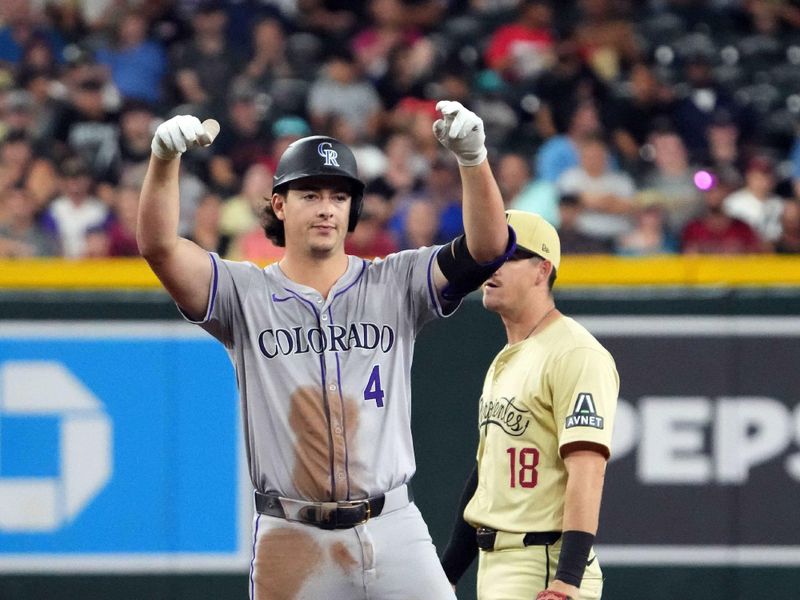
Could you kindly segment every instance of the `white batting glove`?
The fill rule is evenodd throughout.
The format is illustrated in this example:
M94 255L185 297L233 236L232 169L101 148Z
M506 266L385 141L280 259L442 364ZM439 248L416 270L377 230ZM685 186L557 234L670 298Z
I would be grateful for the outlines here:
M151 145L152 152L156 157L166 160L174 159L189 149L200 146L207 146L211 144L219 131L219 124L211 118L203 123L196 117L191 115L177 115L162 123L156 129Z
M462 166L476 166L485 160L487 156L487 151L484 144L486 138L482 119L473 112L465 108L461 103L454 101L439 101L435 108L442 113L443 119L436 120L433 125L434 134L441 144L455 154L458 161Z

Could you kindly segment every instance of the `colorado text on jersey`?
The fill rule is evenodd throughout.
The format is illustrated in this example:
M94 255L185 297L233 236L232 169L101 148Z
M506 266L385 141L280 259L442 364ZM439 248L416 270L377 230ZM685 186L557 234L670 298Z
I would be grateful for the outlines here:
M266 357L271 359L279 355L302 354L310 351L319 354L328 351L348 351L355 348L373 350L378 348L386 354L393 348L396 333L387 325L378 326L374 323L352 323L347 327L333 324L325 327L305 328L300 326L289 329L278 328L262 330L258 337L258 343L261 353Z

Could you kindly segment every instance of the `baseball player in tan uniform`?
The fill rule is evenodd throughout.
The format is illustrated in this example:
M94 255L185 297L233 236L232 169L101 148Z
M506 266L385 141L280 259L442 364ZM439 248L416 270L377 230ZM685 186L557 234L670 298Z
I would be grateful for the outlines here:
M537 214L508 210L507 219L517 236L517 251L483 286L483 306L499 314L507 331L507 344L496 356L486 374L479 405L479 442L476 468L462 498L463 519L457 518L453 536L442 560L449 579L454 585L479 550L478 600L567 600L597 600L602 594L602 573L593 547L620 383L612 355L583 327L557 310L551 290L560 264L560 244L556 230Z

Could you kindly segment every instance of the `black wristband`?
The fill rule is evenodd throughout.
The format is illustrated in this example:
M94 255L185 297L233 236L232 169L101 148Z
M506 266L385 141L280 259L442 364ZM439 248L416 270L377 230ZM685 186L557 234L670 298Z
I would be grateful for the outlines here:
M561 539L561 547L555 579L576 587L580 587L587 562L595 537L594 535L584 531L571 530L563 532Z

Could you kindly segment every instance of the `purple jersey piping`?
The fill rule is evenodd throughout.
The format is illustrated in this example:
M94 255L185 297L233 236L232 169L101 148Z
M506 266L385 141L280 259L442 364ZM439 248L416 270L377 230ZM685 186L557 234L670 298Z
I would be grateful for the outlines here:
M312 314L315 318L319 327L320 325L319 320L320 322L319 316L320 316L315 307L310 301L304 298L292 290L287 288L284 288L291 296L284 299L275 298L273 293L273 300L279 301L279 302L290 299L296 299L300 301L310 310Z
M212 276L211 287L209 293L209 297L206 311L202 319L198 320L191 318L181 306L176 301L176 305L181 315L190 323L200 325L207 323L210 319L213 312L213 308L215 303L218 287L218 268L215 258L214 260L215 253L208 252L208 254L212 267Z
M439 302L438 295L435 290L433 283L432 272L432 267L433 261L436 257L440 249L434 252L433 252L429 260L427 272L427 278L428 288L432 304L434 305L436 313L438 317L444 317L443 312Z
M259 514L256 519L255 529L253 537L252 556L250 567L250 599L253 600L255 599L254 590L254 563L256 555L256 547L260 518L261 515Z
M335 294L332 300L334 300L346 292L351 288L357 283L364 273L368 262L364 259L362 259L362 266L361 270L354 280L344 288Z
M337 375L337 380L340 403L342 414L342 424L344 441L345 457L345 469L347 480L347 498L349 501L351 492L350 487L349 462L349 453L347 439L347 433L346 412L343 399L341 378L340 363L338 351L335 352ZM332 326L333 324L333 318L331 308L329 305L328 310L329 318Z
M330 456L330 478L332 494L334 498L336 494L336 489L334 467L334 455L333 440L331 428L331 415L326 384L327 373L324 358L324 353L320 353L319 357L321 374L321 387L323 399L323 404L328 424L329 452ZM315 307L310 301L304 298L289 288L283 288L295 298L303 303L310 309L316 320L318 326L321 330L320 316Z
M350 499L351 492L350 487L349 462L349 453L347 441L347 434L346 413L342 393L342 389L340 363L338 352L335 352L337 371L337 382L342 414L342 424L344 437L345 453L345 469L347 481L347 498ZM334 324L332 312L333 301L353 287L358 282L365 272L368 263L366 259L362 259L361 270L351 283L341 290L335 293L328 308L328 312L330 324Z
M320 353L319 357L322 379L322 385L323 403L328 425L329 450L330 456L330 477L332 494L335 499L336 495L336 485L334 469L334 455L333 434L331 428L331 414L328 397L327 389L325 383L327 376L327 372L324 360L324 353Z
M209 257L211 261L213 271L212 280L211 297L209 303L208 310L204 321L207 321L212 316L217 293L218 283L218 267L216 261L209 252Z

